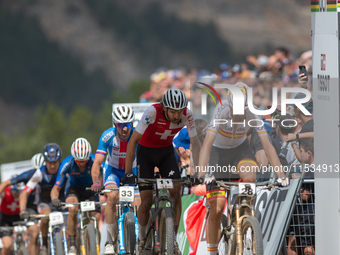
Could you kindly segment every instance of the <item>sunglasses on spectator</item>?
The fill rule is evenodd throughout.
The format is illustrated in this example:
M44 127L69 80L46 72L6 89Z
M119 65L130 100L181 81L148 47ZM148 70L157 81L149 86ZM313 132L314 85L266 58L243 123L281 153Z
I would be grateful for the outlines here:
M123 129L126 125L127 129L130 129L132 127L133 123L117 123L117 127L121 129Z
M87 163L89 161L87 160L75 160L75 162L79 164L83 163Z

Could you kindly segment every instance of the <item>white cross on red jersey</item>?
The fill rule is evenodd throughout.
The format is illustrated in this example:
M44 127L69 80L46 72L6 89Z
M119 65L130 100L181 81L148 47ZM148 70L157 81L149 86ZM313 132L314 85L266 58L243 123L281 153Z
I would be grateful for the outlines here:
M19 214L20 210L19 205L19 198L14 198L12 195L11 190L9 185L4 191L4 196L2 199L0 209L1 212L6 215L15 215Z
M190 137L197 135L194 120L192 113L189 109L185 108L179 124L175 124L170 122L166 120L163 114L163 107L158 103L151 106L145 111L141 119L136 128L137 133L144 134L139 142L142 146L152 148L157 148L166 147L171 145L174 137L184 126L187 126L188 132Z

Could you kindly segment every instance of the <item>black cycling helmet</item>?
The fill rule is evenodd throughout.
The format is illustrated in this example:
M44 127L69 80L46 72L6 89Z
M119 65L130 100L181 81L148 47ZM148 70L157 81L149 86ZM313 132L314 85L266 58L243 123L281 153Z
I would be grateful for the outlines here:
M54 143L50 143L46 144L43 150L43 155L46 163L47 162L51 162L60 160L62 156L62 152L58 144Z

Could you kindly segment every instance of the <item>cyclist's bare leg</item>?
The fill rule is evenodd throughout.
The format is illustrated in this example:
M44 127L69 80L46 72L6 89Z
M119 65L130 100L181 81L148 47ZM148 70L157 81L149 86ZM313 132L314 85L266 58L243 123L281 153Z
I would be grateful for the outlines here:
M175 222L175 234L177 235L178 228L180 221L182 209L181 200L181 184L179 183L174 183L174 189L169 190L170 196L170 197L174 199L174 204Z
M118 200L119 192L117 191L113 191L109 193L106 193L107 199L107 203L105 209L105 220L107 224L108 230L109 234L110 232L110 238L108 235L108 240L110 239L113 241L115 241L115 235L117 226L116 219L116 207ZM117 188L117 186L115 185L108 185L104 188Z
M256 165L249 163L243 163L239 164L238 172L242 180L242 182L256 182L256 173L257 165Z
M12 246L13 244L12 237L10 236L5 236L1 238L3 245L3 247L1 251L1 255L10 255L11 253Z
M28 229L29 236L30 238L28 246L29 254L33 255L37 255L39 251L37 243L38 241L39 232L39 228L37 224L31 225Z
M141 203L141 199L140 196L135 196L135 199L133 203L130 204L135 205L137 206L137 212Z
M209 215L207 221L206 227L207 235L207 243L210 244L218 244L220 240L220 226L225 204L225 197L220 197L214 196L216 197L212 197L208 200L209 210Z
M42 218L40 223L40 227L43 239L44 245L48 246L47 245L47 237L48 233L49 219L47 218ZM51 213L51 211L49 207L45 207L40 210L39 214L47 214Z
M145 238L145 229L149 219L150 211L153 201L153 191L151 190L142 190L144 191L140 191L141 201L141 203L137 212L138 222L140 227L139 232L139 238L140 240L144 240Z
M78 206L68 207L69 213L67 220L67 224L69 233L69 235L73 236L76 235L77 220ZM64 201L67 203L77 203L79 202L76 196L75 195L71 195Z
M94 212L91 212L91 217L95 217L97 221L97 225L100 219L100 213L96 211L92 211ZM92 219L91 222L93 225Z

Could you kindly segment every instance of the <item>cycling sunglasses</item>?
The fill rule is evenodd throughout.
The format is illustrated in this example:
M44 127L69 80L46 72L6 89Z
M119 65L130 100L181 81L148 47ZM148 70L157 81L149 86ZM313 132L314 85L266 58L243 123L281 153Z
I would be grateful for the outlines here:
M132 127L133 123L117 123L117 127L121 129L123 129L126 125L127 129L130 129Z
M79 164L83 163L87 163L89 161L87 160L74 160L75 162Z

